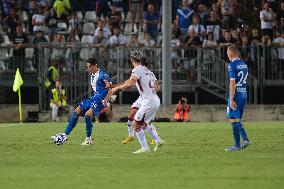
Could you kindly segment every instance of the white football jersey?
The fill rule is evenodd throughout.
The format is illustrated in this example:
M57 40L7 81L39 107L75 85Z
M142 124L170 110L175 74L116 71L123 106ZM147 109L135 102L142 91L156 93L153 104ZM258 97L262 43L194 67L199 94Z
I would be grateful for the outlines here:
M153 72L148 69L147 67L140 65L139 65L133 69L132 72L132 76L135 76L137 79L136 86L139 92L140 96L141 96L144 98L152 98L152 97L157 95L157 92L155 88L155 83L157 80Z

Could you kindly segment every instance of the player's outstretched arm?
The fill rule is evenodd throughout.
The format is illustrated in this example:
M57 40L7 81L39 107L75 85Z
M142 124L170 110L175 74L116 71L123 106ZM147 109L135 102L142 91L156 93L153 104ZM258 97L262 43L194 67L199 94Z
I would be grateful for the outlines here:
M126 82L124 81L119 83L113 84L114 83L107 81L109 80L104 80L106 87L106 88L110 88L108 89L113 88L114 88L118 86L122 85Z

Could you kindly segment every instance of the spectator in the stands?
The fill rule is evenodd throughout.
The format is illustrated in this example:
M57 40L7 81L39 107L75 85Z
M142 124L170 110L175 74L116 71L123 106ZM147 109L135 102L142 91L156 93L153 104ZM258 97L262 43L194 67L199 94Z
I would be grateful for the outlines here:
M198 47L202 45L202 42L196 33L195 30L191 30L188 32L188 36L185 37L183 43L184 47Z
M1 6L2 14L4 18L10 15L10 11L11 9L15 9L15 4L14 0L1 0Z
M30 15L32 15L36 14L38 10L37 11L38 7L36 0L31 0L29 3L28 7L28 11Z
M189 3L188 0L182 0L182 7L180 7L177 11L177 16L176 20L177 24L183 33L184 36L188 34L188 29L189 27L192 23L192 18L194 11L189 7Z
M195 33L201 40L202 41L203 41L203 37L206 33L204 26L200 23L200 20L199 15L194 15L192 19L192 23L189 27L188 29L188 33L192 32L190 31L195 31Z
M80 50L77 45L80 41L79 42L79 38L76 37L75 33L73 33L71 32L68 36L67 41L70 45L69 48L68 48L65 56L66 60L66 69L69 71L74 71L78 70L80 57Z
M48 28L48 35L55 35L57 32L57 18L55 10L52 8L51 8L47 17L46 20Z
M125 36L122 34L121 33L120 28L116 27L114 29L114 34L111 36L109 42L110 40L110 47L113 48L117 47L118 46L125 46L127 43L126 36Z
M221 36L223 37L219 39L219 45L222 46L228 46L234 44L238 43L237 42L232 36L231 32L229 31L231 30L227 30L223 33L224 35L225 36Z
M206 21L208 20L210 11L208 11L208 9L206 5L202 3L200 3L197 7L197 12L200 18L200 23L204 25L205 25Z
M248 64L246 65L250 65L251 57L251 46L249 44L248 36L242 36L242 37L241 41L242 40L240 48L240 52L241 58Z
M27 37L23 32L23 30L21 26L19 24L16 28L16 34L12 35L12 41L14 49L13 51L12 64L12 69L16 70L18 67L20 71L23 77L23 75L25 67L25 48L27 43L29 42Z
M113 27L121 27L121 22L122 18L121 16L121 12L117 11L117 8L115 4L113 3L111 6L111 10L109 14L109 21Z
M158 29L158 25L160 22L160 16L158 12L156 10L154 4L149 4L148 6L148 10L144 15L144 32L146 32L150 34L152 38L156 41L157 39Z
M236 27L236 21L237 23L236 17L237 9L238 3L237 5L237 0L219 0L218 3L218 4L221 8L222 20L222 27L226 29L235 29Z
M54 10L55 9L57 16L58 20L59 19L65 20L69 15L71 8L71 6L69 0L56 0L53 5Z
M213 11L210 12L210 17L207 21L205 25L206 25L206 30L207 34L209 32L213 32L214 38L217 42L219 39L219 37L221 28L221 24L220 20L217 19L217 13Z
M6 23L6 25L8 28L8 33L12 36L14 36L16 33L16 28L19 23L20 25L20 20L18 15L16 14L16 10L14 9L10 9L10 14L2 20Z
M105 22L102 20L98 20L97 23L97 27L95 31L95 37L98 35L100 30L103 30L105 37L108 38L111 36L111 33L108 27L106 25L105 27Z
M206 36L206 40L205 38L202 45L203 48L215 48L217 47L217 43L215 39L214 38L213 32L208 32Z
M264 3L263 10L261 11L260 12L261 28L263 36L266 35L268 35L271 41L273 38L273 29L275 22L275 14L270 7L269 3L265 2L267 3Z
M135 33L131 35L131 39L127 45L129 47L140 47L142 45L139 40L138 38L138 34Z
M46 16L45 16L43 11L43 7L38 7L38 11L36 15L35 13L32 17L33 32L35 33L39 31L43 31L43 33L46 29L45 24L46 26Z
M104 34L103 30L101 28L98 32L98 35L93 38L93 45L91 45L95 48L92 49L92 54L97 57L103 58L107 56L107 49L109 44L109 40Z
M36 36L33 40L33 44L36 45L41 44L39 43L44 43L48 42L46 38L44 36L44 32L40 30L39 29L36 33ZM38 63L40 63L39 50L37 46L36 46L34 51L34 55L35 55L33 63L33 66L36 70L38 67Z
M96 8L97 18L104 20L106 22L108 21L109 5L109 3L112 1L108 0L97 0Z
M284 17L281 17L280 20L280 22L277 26L276 30L277 34L282 34L280 33L284 32Z
M72 12L71 14L71 18L68 20L69 26L69 33L75 33L73 34L77 35L79 34L80 24L76 16L76 12Z
M255 47L261 40L261 37L260 36L257 28L253 28L251 34L249 36L249 40L252 46L252 43Z
M279 75L279 79L283 79L284 75L284 32L282 32L279 37L274 40L274 45L278 46L277 47L277 68Z
M218 3L215 3L211 5L211 11L213 11L215 13L216 17L217 20L221 21L222 15L220 10L219 7Z
M142 20L141 19L142 14L143 0L129 0L129 15L128 17L131 23L132 23L132 27L131 31L134 32L134 27L136 24L136 31L137 29L136 33L140 29Z
M93 42L95 45L95 47L102 47L100 48L105 47L108 45L108 39L105 34L103 30L104 29L99 29L97 34L95 37L94 35Z
M277 18L278 22L281 18L284 18L284 2L283 0L280 4L280 6L278 10L277 11Z
M145 32L144 33L144 38L141 42L142 46L147 47L154 47L155 46L155 42L151 37L149 33Z

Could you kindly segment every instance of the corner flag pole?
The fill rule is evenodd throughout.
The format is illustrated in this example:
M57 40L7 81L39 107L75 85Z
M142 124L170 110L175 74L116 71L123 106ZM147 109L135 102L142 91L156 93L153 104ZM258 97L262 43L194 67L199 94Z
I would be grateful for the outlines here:
M19 119L20 123L19 121L21 127L22 125L22 110L21 97L21 93L20 86L18 90L19 104Z
M18 91L19 103L19 119L20 117L19 121L21 127L22 125L22 113L21 98L21 93L20 88L22 84L23 86L23 80L20 73L18 68L17 68L15 76L15 78L13 86L13 91L16 92Z

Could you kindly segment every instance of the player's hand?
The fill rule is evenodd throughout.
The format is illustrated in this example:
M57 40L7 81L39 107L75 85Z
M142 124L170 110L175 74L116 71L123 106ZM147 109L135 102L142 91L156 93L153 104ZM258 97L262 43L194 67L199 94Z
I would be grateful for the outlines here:
M119 88L117 87L113 88L110 90L110 96L119 91Z
M103 80L106 86L105 88L111 88L111 82L110 82L107 80Z
M238 109L237 108L237 105L235 101L233 100L231 100L230 103L230 108L234 110Z
M107 99L103 99L102 102L104 106L106 106L108 101Z

